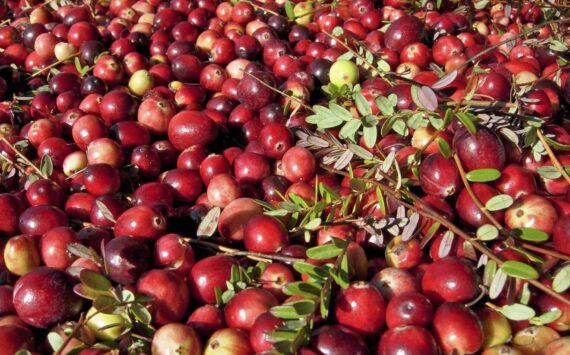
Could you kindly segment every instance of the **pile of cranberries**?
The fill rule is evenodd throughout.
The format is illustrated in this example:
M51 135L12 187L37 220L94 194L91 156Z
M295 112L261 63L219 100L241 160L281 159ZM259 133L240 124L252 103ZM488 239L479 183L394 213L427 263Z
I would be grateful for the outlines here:
M153 354L167 354L436 355L440 354L529 355L570 355L570 153L570 55L570 12L564 2L415 0L252 1L192 0L5 0L0 8L0 354Z

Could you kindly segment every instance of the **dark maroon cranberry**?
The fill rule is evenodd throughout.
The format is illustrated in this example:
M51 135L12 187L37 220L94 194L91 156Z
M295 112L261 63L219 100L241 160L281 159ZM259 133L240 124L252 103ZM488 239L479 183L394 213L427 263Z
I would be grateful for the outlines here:
M114 281L126 285L130 285L135 283L149 266L148 260L150 260L151 256L148 248L144 242L137 238L125 237L121 237L110 240L104 247L105 253L105 263L107 267L108 276Z

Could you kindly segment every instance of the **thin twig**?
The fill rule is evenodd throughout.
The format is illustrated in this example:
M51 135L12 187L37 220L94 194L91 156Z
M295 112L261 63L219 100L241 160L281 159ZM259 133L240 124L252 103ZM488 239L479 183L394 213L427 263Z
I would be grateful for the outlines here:
M14 151L16 155L24 161L26 165L31 167L38 175L44 179L49 179L49 177L44 174L40 169L27 158L24 154L14 147L14 145L8 141L5 137L1 137L0 140L4 143Z
M457 154L454 154L453 157L461 177L464 186L470 197L477 207L489 220L492 224L504 234L508 234L508 233L492 214L491 212L486 209L475 194L470 185L466 177L466 174L461 162Z
M541 142L545 149L549 157L553 164L561 174L564 178L569 185L570 183L570 177L556 156L553 152L549 145L546 141L543 134L540 129L537 129L537 136Z

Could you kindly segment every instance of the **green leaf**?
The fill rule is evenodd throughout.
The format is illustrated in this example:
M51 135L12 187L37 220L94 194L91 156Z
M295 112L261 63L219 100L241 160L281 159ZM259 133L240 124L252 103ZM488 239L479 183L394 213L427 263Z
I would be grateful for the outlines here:
M436 140L440 153L447 159L449 159L451 156L451 149L449 145L446 140L440 137L436 138Z
M372 127L365 126L363 130L363 135L365 144L368 148L372 148L376 145L377 139L378 131L376 126Z
M483 284L486 286L490 286L491 283L495 275L497 268L497 263L493 260L489 260L485 266L483 274Z
M293 282L285 284L283 288L283 292L287 295L291 296L296 295L308 298L313 298L319 296L321 290L321 286L315 283L311 282L297 281L298 282Z
M331 276L339 286L343 288L347 288L349 286L350 280L349 268L348 257L345 252L342 258L341 262L340 267L337 273L333 273L331 269Z
M331 114L340 119L344 121L348 121L354 119L354 118L350 112L341 106L335 103L330 103L329 107Z
M94 290L102 292L106 292L112 289L112 285L110 281L104 276L94 271L87 269L83 269L80 274L79 278L84 285Z
M317 266L304 262L295 262L292 267L298 272L305 275L317 280L324 280L328 275L328 271L322 267Z
M53 163L51 158L49 155L45 154L41 159L40 166L40 170L46 177L50 177L52 175L53 169Z
M321 290L320 299L321 300L320 305L320 312L321 316L323 319L327 319L329 314L329 308L331 300L331 291L332 285L330 282L326 282Z
M555 291L560 293L566 291L570 286L570 264L567 264L561 269L556 273L552 282L552 286L554 290Z
M55 353L56 352L64 345L64 340L62 336L56 332L51 331L53 332L48 333L47 338L49 344Z
M453 118L454 112L451 108L448 108L445 112L445 114L443 120L443 127L446 128L448 127L451 122Z
M529 280L532 279L537 279L539 276L538 272L531 266L525 263L517 261L509 260L504 262L500 269L509 276L521 279Z
M148 309L144 306L138 303L134 303L130 305L130 310L132 313L136 318L137 319L144 324L150 324L152 320L152 317Z
M93 305L93 307L97 310L103 313L109 314L113 313L116 308L116 307L119 302L116 298L110 296L104 295L100 295L94 300Z
M485 208L489 211L497 211L505 209L509 207L513 204L514 200L513 199L510 195L504 194L494 196L485 203Z
M371 115L372 113L371 107L366 99L360 91L359 91L353 94L353 96L357 109L362 116Z
M294 20L295 18L295 16L292 3L290 1L286 0L284 4L284 7L286 15L289 20Z
M354 144L349 144L348 147L350 151L362 159L367 160L372 159L373 157L372 153L358 145Z
M417 112L409 117L407 121L407 126L410 128L414 129L414 130L419 128L422 127L425 121L424 116L423 118L423 113L419 112Z
M534 309L528 306L516 303L510 305L506 305L500 308L499 311L502 314L507 318L511 320L516 321L528 320L532 318L536 315Z
M466 175L467 180L471 182L488 182L497 180L501 176L501 172L499 170L490 168L483 169L478 169L470 171Z
M339 137L344 139L348 139L352 141L354 141L354 137L356 133L359 129L362 124L362 121L358 119L353 119L345 123L339 132Z
M382 115L386 116L390 116L394 114L394 106L389 99L383 96L378 96L375 100L376 103Z
M313 231L318 229L321 225L321 218L314 218L303 226L304 229Z
M499 233L498 229L494 226L490 224L485 224L480 227L477 230L476 234L478 239L484 241L488 241L496 239L498 237Z
M554 148L558 150L566 151L570 151L570 145L567 145L560 143L545 135L544 138L547 143Z
M297 319L311 314L316 310L316 305L314 300L304 299L305 300L300 300L273 307L270 309L270 313L276 317L283 319Z
M210 237L216 232L218 225L219 218L221 213L221 208L216 206L210 209L206 215L202 220L197 228L196 235L200 237Z
M517 229L513 229L512 231L513 235L514 235L519 238L526 241L539 242L543 242L548 240L549 238L548 234L542 231L536 229L530 228L519 228Z
M530 323L532 324L539 325L545 325L553 322L557 320L562 314L561 310L556 309L551 311L550 311L532 319L531 319Z
M455 115L463 124L468 131L472 134L476 134L476 127L474 122L476 119L475 115L464 113L466 112L457 112Z
M342 253L342 249L331 243L326 244L310 248L306 252L308 257L317 260L324 260L336 257Z
M284 201L279 203L280 208L281 208L290 212L300 212L302 209L294 203L286 201Z
M328 117L323 119L319 121L318 121L317 125L320 131L325 129L338 127L340 125L344 122L343 120L338 118L334 116L330 116Z
M561 173L556 167L552 166L544 166L536 168L539 175L547 179L554 180L559 178L563 175Z
M83 298L91 300L95 300L98 296L100 296L101 292L92 289L83 284L76 284L73 289L76 294Z

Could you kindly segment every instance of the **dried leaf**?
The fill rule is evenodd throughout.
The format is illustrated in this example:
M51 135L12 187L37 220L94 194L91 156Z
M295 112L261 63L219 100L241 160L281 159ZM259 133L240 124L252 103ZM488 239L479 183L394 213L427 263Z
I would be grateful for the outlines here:
M441 78L435 83L430 87L435 90L444 88L451 84L456 78L458 74L457 70L453 70L453 71L447 74Z
M453 232L447 230L444 234L442 239L438 250L438 254L439 258L443 258L449 255L450 252L453 245L454 239L455 236Z
M210 237L214 234L217 229L219 218L221 211L221 207L213 207L206 215L202 220L199 225L197 229L196 235L199 237Z

